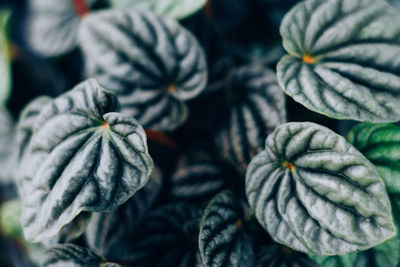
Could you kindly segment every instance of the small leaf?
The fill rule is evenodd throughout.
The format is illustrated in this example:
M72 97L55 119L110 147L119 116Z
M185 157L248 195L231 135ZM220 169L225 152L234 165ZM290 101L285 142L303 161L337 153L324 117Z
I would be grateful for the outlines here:
M172 174L171 181L171 188L170 192L172 200L178 200L186 202L193 201L203 201L214 196L224 188L227 183L226 174L217 161L202 151L194 150L194 153L180 157L177 164L176 171Z
M224 102L219 104L222 108L229 107L221 127L217 131L215 141L220 154L240 172L244 174L248 164L253 157L263 149L265 137L277 126L287 121L286 120L285 100L284 95L280 89L274 73L268 69L257 66L245 66L232 71L223 85L225 92Z
M398 59L400 55L400 15L398 11L390 6L384 0L308 0L298 4L286 15L281 25L281 32L284 47L290 55L283 57L277 67L278 80L284 91L296 101L313 111L338 119L348 119L373 122L392 122L400 120L400 65Z
M1 233L8 236L18 239L23 239L23 235L21 226L20 222L22 209L22 203L18 200L9 200L1 204L0 211L0 223Z
M311 254L324 255L331 255L348 253L357 250L366 249L381 243L394 235L395 231L391 214L391 208L383 182L373 165L358 151L343 138L325 127L312 123L289 123L279 126L266 140L265 150L256 156L250 163L246 176L246 192L251 208L255 210L256 217L261 224L276 241L297 250Z
M162 131L173 130L182 124L187 119L187 106L182 102L193 98L202 92L207 82L207 74L206 59L201 47L193 36L172 19L159 17L147 11L123 10L112 10L97 13L87 16L82 23L79 36L82 50L86 60L86 75L98 79L99 83L115 92L118 96L123 112L134 116L146 128Z
M0 78L1 76L0 83L0 106L4 106L8 99L12 88L11 83L11 63L8 34L7 26L11 12L6 9L2 9L4 10L0 10Z
M124 241L125 245L121 245L115 246L111 252L110 257L117 258L126 261L132 262L132 266L202 266L198 246L197 239L199 231L199 226L202 214L202 210L195 206L182 203L175 203L157 209L147 214L132 235L127 235Z
M107 256L107 254L111 246L118 244L118 241L133 230L141 221L143 217L148 211L153 204L157 197L161 188L162 180L162 174L160 169L155 166L147 184L125 203L113 211L108 213L93 213L91 220L86 230L85 236L89 245L93 248Z
M128 8L149 10L159 15L171 17L177 19L182 19L191 15L196 12L204 6L207 0L138 0L134 1L128 0L111 0L111 5L115 8L126 9Z
M394 194L400 194L400 127L392 124L381 124L361 123L354 127L349 134L349 141L370 161L374 164L385 183L388 192Z
M317 265L307 258L307 256L301 253L294 251L287 247L275 244L267 246L261 247L256 256L256 262L255 267L262 267L266 266L271 267L284 267L288 266L305 267L317 267Z
M146 184L152 168L152 160L147 151L146 137L143 129L136 120L118 113L118 102L115 95L102 89L95 80L89 80L78 85L72 90L46 104L37 116L34 125L29 145L20 165L22 170L17 177L19 181L19 188L24 206L22 217L22 223L26 239L35 242L46 240L56 235L64 225L69 223L83 211L94 212L111 211L129 199L135 192ZM24 118L31 119L27 114Z
M57 266L72 266L76 267L83 266L121 266L114 263L107 263L103 256L98 255L95 251L82 247L72 244L66 244L58 246L54 247L48 250L46 254L46 259L43 264L44 267ZM113 265L106 265L111 264Z
M254 254L251 238L243 231L243 219L241 215L240 207L236 201L231 191L223 191L213 198L206 209L204 213L200 228L199 241L199 245L202 259L204 266L253 266Z

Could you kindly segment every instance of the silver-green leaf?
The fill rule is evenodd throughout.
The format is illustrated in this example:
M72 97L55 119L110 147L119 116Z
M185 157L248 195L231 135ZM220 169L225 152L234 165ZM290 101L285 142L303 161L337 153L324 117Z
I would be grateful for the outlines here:
M277 69L279 82L284 91L296 101L313 111L338 119L348 119L373 122L391 122L400 120L400 23L400 13L382 0L307 0L296 5L285 17L281 25L281 32L284 47L290 55L284 56L278 64Z
M122 204L146 184L151 172L153 163L148 153L145 133L143 129L135 119L116 112L119 107L116 96L100 87L96 81L92 79L79 84L72 90L46 104L36 118L28 147L19 165L20 171L18 177L20 194L24 205L22 217L22 223L26 239L35 242L46 240L56 235L64 225L69 223L82 212L94 212L111 211Z
M199 241L199 246L203 264L206 266L220 267L225 266L253 266L254 260L254 252L251 238L245 232L243 228L243 219L241 215L240 207L231 191L223 191L213 198L206 209L203 216L200 228Z
M149 10L159 15L171 17L177 19L182 19L191 15L200 9L206 4L207 0L134 0L136 1L128 0L110 0L112 7L117 8L124 9L128 8Z
M175 129L187 119L187 108L184 102L195 97L203 91L207 82L207 71L205 55L201 47L193 35L172 19L159 17L147 11L125 10L111 10L88 15L83 21L79 32L80 45L86 60L86 75L97 79L101 85L114 91L118 96L123 112L137 118L144 127L162 131Z
M5 105L9 97L12 88L11 81L12 81L11 74L11 59L9 45L8 30L7 32L9 18L11 12L5 8L0 11L0 78L1 76L0 83L0 105Z
M276 241L297 250L311 254L324 255L332 255L348 253L357 250L366 249L383 242L396 234L391 213L391 208L384 184L373 165L357 150L342 137L325 127L312 123L304 123L289 123L279 126L266 140L265 150L257 155L251 162L246 173L246 193L251 207L254 211L259 222Z

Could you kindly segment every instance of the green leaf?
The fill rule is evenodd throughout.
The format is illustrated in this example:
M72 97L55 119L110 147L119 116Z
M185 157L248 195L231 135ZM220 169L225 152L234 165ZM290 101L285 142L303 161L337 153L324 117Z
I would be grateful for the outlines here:
M281 33L286 51L290 54L282 58L277 67L277 73L279 82L284 91L296 101L313 111L338 119L348 119L372 122L391 122L400 120L400 65L398 61L400 57L400 13L382 0L308 0L296 5L285 17L281 25Z
M136 1L128 0L110 0L112 7L116 8L125 9L129 8L136 9L140 9L149 10L159 15L171 17L177 19L182 19L191 15L196 12L200 9L206 4L207 0L134 0Z
M135 119L116 112L119 106L115 95L101 88L96 81L92 79L79 84L72 90L46 104L37 116L33 128L28 148L19 165L21 170L18 176L20 194L24 205L22 217L22 223L26 239L33 242L43 241L56 235L64 225L69 223L82 212L94 212L111 211L133 196L137 190L145 185L150 175L153 163L147 151L146 137L143 129ZM31 119L27 114L25 118ZM20 126L25 123L20 121Z
M131 232L141 221L150 208L154 203L160 191L162 183L162 174L160 169L155 166L147 184L125 203L113 211L112 212L94 213L93 212L91 220L85 232L85 236L89 246L106 255L112 245L116 245L120 239Z
M258 66L247 65L236 69L230 72L223 85L225 95L223 103L219 103L219 107L228 109L224 115L224 121L217 128L215 140L218 150L222 157L238 170L241 173L245 173L248 164L253 157L263 149L265 137L274 130L274 128L286 121L286 114L285 99L284 95L280 89L275 74L270 70L266 68Z
M349 134L349 141L370 161L374 164L385 183L388 192L394 194L400 194L400 127L392 124L383 124L361 123L354 127Z
M195 97L201 93L207 84L207 69L205 55L194 36L172 19L159 17L147 11L123 10L111 10L88 15L82 23L79 36L82 50L86 60L86 75L98 79L99 83L117 94L124 113L134 116L146 128L162 131L173 130L182 124L187 118L187 108L184 102Z
M11 90L11 61L9 47L8 31L8 27L7 27L9 19L11 12L5 8L4 10L0 10L0 78L1 76L0 83L0 106L4 106L9 98Z
M113 263L107 263L103 256L98 255L95 251L82 247L72 244L64 244L52 248L48 250L46 254L46 258L42 266L46 267L57 266L72 266L76 267L83 266L112 266L116 267L121 265Z
M22 209L22 205L21 201L17 200L9 200L1 204L0 211L0 223L1 233L14 238L19 239L23 239L22 227L20 222Z
M311 254L324 255L331 255L348 253L357 250L366 249L381 243L394 235L395 229L393 222L389 200L383 182L373 165L358 151L343 138L327 128L313 123L289 123L279 126L266 140L265 150L256 156L250 163L246 176L246 193L251 207L255 212L257 219L272 237L276 241L297 250Z
M253 266L254 256L252 241L248 235L243 231L243 219L241 215L240 207L231 191L223 191L213 198L206 209L203 216L200 228L199 241L199 246L203 263L206 266Z

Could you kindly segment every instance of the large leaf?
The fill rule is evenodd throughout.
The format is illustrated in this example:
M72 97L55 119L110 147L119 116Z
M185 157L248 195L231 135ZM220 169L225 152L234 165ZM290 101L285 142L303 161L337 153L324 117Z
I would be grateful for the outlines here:
M77 46L77 34L81 18L98 0L28 0L28 15L25 22L26 38L32 50L41 55L46 57L55 56L59 56L68 52Z
M374 164L385 183L387 191L394 194L400 194L400 127L392 124L381 124L361 123L354 127L349 134L349 141L369 160Z
M113 263L107 263L103 256L98 255L95 251L82 247L72 244L66 244L54 247L48 250L46 254L46 258L42 266L46 267L55 266L69 266L73 267L88 266L117 267L121 265Z
M281 31L284 47L290 55L283 57L277 66L278 74L278 79L283 90L297 101L313 111L338 119L349 119L373 122L387 122L400 120L400 23L400 13L395 9L391 7L383 0L308 0L299 4L288 13L281 24Z
M159 15L167 16L178 19L182 19L191 15L203 7L208 0L133 0L109 0L112 6L116 8L124 9L128 8L149 10Z
M241 212L241 208L239 204L235 199L231 191L223 191L213 198L206 209L203 216L200 228L199 241L199 246L203 263L206 266L253 266L254 258L254 252L251 238L245 232L243 228L243 218Z
M217 132L215 140L218 150L222 157L233 165L239 172L244 173L250 160L263 149L265 138L277 126L287 121L286 120L285 100L284 95L280 89L274 73L268 69L258 66L245 66L234 70L229 74L223 86L225 93L224 102L218 104L223 108L229 107L226 114L224 114L223 122Z
M207 82L207 70L205 57L201 47L193 36L172 19L159 17L147 11L123 10L111 10L97 13L87 16L82 23L80 31L80 42L86 61L86 75L98 79L99 83L112 90L118 95L123 112L135 116L144 127L159 130L170 130L174 129L183 123L187 117L186 105L182 102L197 96L204 88Z
M391 208L383 182L373 165L358 151L343 138L325 127L312 123L288 123L280 126L267 138L265 150L256 156L250 163L246 176L246 193L251 207L255 212L257 219L261 224L276 241L297 250L312 254L325 255L342 254L374 246L393 236L395 231L391 214Z
M112 212L104 213L93 213L89 224L86 230L85 235L88 244L93 248L107 256L109 249L127 234L131 232L141 221L143 217L148 211L153 204L157 197L161 188L162 180L162 174L160 169L155 166L147 184L125 203Z
M171 185L170 194L172 199L186 202L193 201L203 201L212 198L226 186L228 180L223 169L218 163L220 163L203 151L199 150L195 150L187 155L181 156L178 160L176 169L171 178Z
M110 257L120 259L124 261L130 262L132 266L177 266L181 267L188 266L202 266L197 240L199 231L199 226L202 214L202 210L195 206L182 203L176 203L161 207L147 214L140 225L134 230L133 235L126 235L124 245L120 245L114 247Z
M8 35L7 28L8 22L10 15L10 11L6 9L2 9L4 10L0 10L0 105L5 105L9 97L11 89L11 69L9 45Z
M136 120L116 112L118 108L118 102L115 95L101 88L95 80L89 80L78 85L74 89L55 99L41 110L35 121L29 146L19 165L21 171L18 176L21 196L24 206L22 220L25 236L28 240L36 242L51 238L63 227L84 211L91 212L111 211L123 203L139 189L145 185L151 172L152 166L152 160L147 151L146 137L143 129Z

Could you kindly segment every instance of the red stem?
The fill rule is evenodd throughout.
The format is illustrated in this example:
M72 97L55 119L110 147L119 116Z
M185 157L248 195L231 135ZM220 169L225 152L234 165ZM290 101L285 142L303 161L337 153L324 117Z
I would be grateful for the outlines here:
M203 8L204 12L209 19L212 19L213 17L213 10L212 5L210 0L208 0Z
M86 0L71 0L75 10L79 17L83 17L89 13L89 8L85 1Z
M178 150L180 150L177 144L172 140L164 134L160 132L149 129L145 129L145 132L149 140L153 140L166 146L172 149L180 151Z

